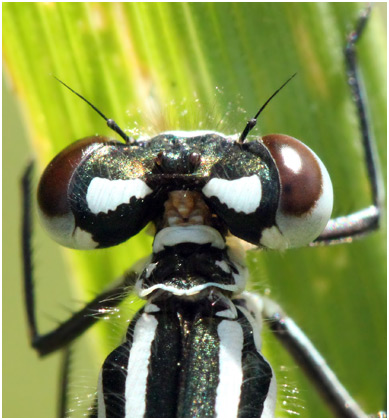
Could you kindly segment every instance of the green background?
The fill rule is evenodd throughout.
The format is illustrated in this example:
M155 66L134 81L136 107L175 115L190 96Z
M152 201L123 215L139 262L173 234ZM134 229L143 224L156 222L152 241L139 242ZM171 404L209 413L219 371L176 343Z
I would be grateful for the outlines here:
M57 373L59 361L57 354L40 360L28 345L22 301L19 241L19 178L28 159L36 155L41 165L37 172L60 150L75 139L96 133L112 135L98 116L76 97L67 91L52 78L53 73L84 95L124 128L148 135L167 129L213 129L228 133L241 132L246 121L285 79L297 71L298 75L271 103L261 117L255 135L275 132L286 133L302 140L316 152L327 166L334 185L335 198L334 215L346 214L370 203L355 115L344 75L342 49L346 34L351 30L362 4L297 3L164 4L23 3L3 5L3 36L6 80L3 105L3 417L50 417L55 415ZM372 413L384 407L386 379L386 241L384 229L355 243L328 248L298 249L282 253L268 252L250 253L251 289L267 292L282 304L313 341L342 381L367 412ZM150 238L143 234L116 249L90 252L67 251L63 255L37 227L37 236L34 240L39 320L42 332L50 329L138 259L149 252ZM373 126L383 173L386 169L386 5L377 5L359 48ZM127 321L139 305L137 298L131 296L121 310L93 334L89 334L76 344L72 360L72 406L81 405L94 392L98 370L105 354L119 342ZM279 384L279 416L324 417L331 415L296 366L266 331L264 353L272 362ZM23 140L27 134L34 154Z

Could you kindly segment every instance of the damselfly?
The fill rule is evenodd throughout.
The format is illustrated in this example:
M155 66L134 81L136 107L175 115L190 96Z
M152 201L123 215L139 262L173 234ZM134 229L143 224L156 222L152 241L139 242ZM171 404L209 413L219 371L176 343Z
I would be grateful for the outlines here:
M261 216L259 216L263 211L267 212L269 210L265 210L261 207L263 203L260 198L254 202L250 201L251 197L251 194L244 197L243 201L237 202L235 201L235 197L231 196L231 190L233 196L236 194L241 192L241 184L235 186L231 188L232 183L231 180L239 180L243 182L250 182L249 186L250 188L261 192L261 197L270 197L262 194L269 187L264 187L265 184L264 179L272 179L270 167L273 160L277 161L276 155L278 154L277 149L284 141L288 145L287 149L292 149L291 151L292 155L296 153L296 149L301 150L298 148L303 147L303 154L305 157L307 153L311 157L307 159L312 162L312 156L309 151L298 143L294 143L294 141L289 138L265 136L262 143L260 142L257 144L265 144L265 149L261 149L261 151L252 151L251 148L254 147L255 142L244 142L248 132L251 128L251 124L248 124L245 130L242 134L239 141L233 142L236 146L232 146L227 140L224 135L220 135L217 133L212 132L204 133L195 133L191 132L187 133L164 133L162 137L153 139L147 144L155 145L156 151L152 150L153 155L152 156L147 153L142 154L136 159L144 162L148 161L151 166L150 174L157 175L159 180L164 179L163 187L159 184L160 180L155 184L152 183L157 181L149 179L142 184L136 183L131 183L130 189L115 186L120 184L111 184L108 186L108 190L119 188L120 194L118 197L115 193L115 201L101 204L99 201L94 199L95 191L101 191L104 187L99 184L95 189L95 186L91 187L90 198L87 197L88 206L92 213L98 216L102 212L107 214L111 211L115 211L118 206L123 205L124 201L119 201L123 198L123 194L127 196L131 203L131 198L132 198L136 207L141 204L147 206L141 208L133 214L134 209L129 209L132 217L136 214L136 217L141 221L134 227L134 231L127 232L127 235L131 236L139 229L144 225L145 220L157 220L157 227L163 236L168 233L166 240L166 237L161 241L156 240L155 251L157 260L152 262L151 264L156 264L160 265L159 252L164 252L164 247L174 247L182 244L182 236L184 231L188 231L188 226L197 225L198 221L197 217L199 216L201 225L207 226L206 230L202 228L197 228L193 231L189 229L191 233L190 235L196 245L204 245L202 238L206 238L206 244L210 243L211 251L213 248L224 249L220 244L221 244L219 237L215 237L214 230L221 233L223 239L227 227L232 232L244 239L256 244L256 245L260 244L263 246L270 248L281 248L286 246L283 243L285 238L282 236L287 236L287 242L292 241L292 245L300 245L303 241L308 242L316 236L319 232L314 233L310 232L302 240L298 239L293 243L294 239L291 239L297 231L300 235L300 228L296 229L293 223L291 238L287 234L288 229L285 224L283 228L280 226L284 223L280 219L284 219L284 215L278 217L274 214L275 221L265 226L261 224L253 231L251 227L255 226L256 220L261 220ZM191 295L195 294L198 299L205 290L207 293L206 300L213 308L217 308L217 311L212 315L212 319L216 319L218 312L230 311L229 315L226 313L220 316L223 320L221 324L225 321L231 322L236 319L236 308L238 307L244 312L245 310L250 312L250 308L252 309L249 303L249 298L242 296L243 301L237 301L232 304L229 301L230 296L224 292L220 295L220 290L227 290L235 292L240 291L240 285L237 289L233 287L237 286L236 282L240 282L243 276L238 267L240 263L237 263L231 260L231 257L219 255L217 259L216 257L213 261L219 262L219 264L214 264L212 269L215 271L217 265L219 268L219 273L216 275L220 277L223 271L227 273L228 269L234 278L233 274L239 276L239 280L234 279L235 283L230 283L234 285L231 290L227 288L224 282L212 282L212 284L207 282L196 289L196 294L193 288L199 286L190 285ZM367 225L360 228L356 225L355 229L348 230L346 229L345 233L340 234L335 232L335 236L331 236L332 228L326 231L330 236L322 236L321 239L326 240L341 239L352 236L357 233L361 233L369 230L376 225L375 224L377 217L377 206L370 208L368 212L358 216L358 223L362 221L362 223ZM96 246L96 242L98 245L107 246L122 240L122 229L118 230L119 239L115 238L113 241L112 238L106 239L104 233L97 241L95 236L97 233L89 226L96 226L96 221L99 217L95 220L93 219L94 215L90 221L86 221L87 225L77 225L78 221L77 220L76 225L71 225L72 232L76 226L80 228L82 236L85 236L85 232L93 233L92 243L88 238L88 246L92 244L92 245ZM251 162L249 157L246 156L242 165L244 164L244 168L239 172L233 172L223 177L223 174L228 172L226 168L232 165L228 159L235 154L233 147L237 147L240 145L239 148L245 150L245 145L250 145L248 146L249 151L245 151L245 153L256 155L255 156L260 159L255 163ZM319 162L314 159L313 160L317 164L313 164L318 171L318 177L323 181L319 181L320 186L324 188L315 189L316 198L312 201L315 203L321 202L319 198L321 196L322 190L326 190L325 185L328 186L329 184L325 170L324 170ZM147 212L157 210L144 203L148 197L153 199L157 209L161 209L163 201L167 205L166 211L168 215L164 218L160 217L160 212L149 214L150 215L145 214L147 208ZM165 289L165 286L161 286L160 276L158 276L156 284L152 285L146 294L154 292L161 289L176 296L177 295L181 295L182 293L177 292L177 288L169 288ZM121 133L127 142L132 144L127 148L134 150L135 148L139 148L139 150L146 150L148 146L146 143L131 143L125 134ZM268 379L268 389L271 389L271 381L270 377L272 377L270 371L263 359L260 364L264 366L262 371L266 373L263 376ZM239 214L242 212L249 216L255 216L250 222L250 228L244 226L244 222L240 220ZM215 143L219 145L218 147L223 144L223 150L228 152L224 154L216 153L207 149L211 146L208 146ZM204 170L204 164L203 160L213 162L215 166L211 165L208 169L210 173L206 175L196 172L199 168ZM77 185L81 187L81 192L75 192L74 199L78 197L82 194L82 186L85 180L83 179L84 173L80 173L80 178L75 184L77 189ZM248 415L252 413L245 410L253 409L259 415L260 407L251 408L250 403L248 406L244 406L239 414L244 415ZM146 313L149 315L156 311L162 310L162 308L158 308L157 304L157 309L153 306L157 302L158 304L159 300L158 298L150 302L149 311ZM149 278L148 274L154 272L154 266L149 267L148 271L143 274L143 282L139 284L139 288L142 289L144 284L144 280ZM107 165L107 171L104 176L97 176L93 174L90 184L97 178L105 180L109 178L107 174L112 168L108 168L108 163ZM94 138L92 147L90 142L85 150L89 150L89 147L98 148L101 139ZM308 213L311 215L315 216L315 212L312 210L308 202L308 207L304 211L298 210L297 213L302 212L303 214ZM265 404L269 404L267 397L269 393L267 389L263 394L263 398L265 409L267 409ZM246 321L249 319L249 315L240 315L239 319L244 320L239 324L246 325ZM169 151L169 147L161 147L161 144L171 145L169 144L181 145L177 150L174 147ZM189 212L190 217L183 217L179 210L181 204L182 206L183 204L184 212ZM216 181L216 193L215 190L215 180L221 180L225 181L230 180L225 185L230 185L227 187L222 187L219 185L221 181ZM218 414L218 412L200 411L198 415L213 415ZM187 303L184 305L189 305L180 315L183 319L188 310L191 314L193 309L187 309L191 304ZM47 204L45 197L45 188L42 187L41 199L43 203ZM186 415L190 412L184 407L181 411L176 412L176 414ZM261 171L258 170L251 173L249 169L252 165L256 167L261 167ZM329 213L329 207L332 207L326 199L326 201L324 213ZM170 231L166 229L180 226L178 237L174 230ZM64 233L63 229L64 225L54 228L55 233L59 230L62 235ZM173 302L172 304L175 312L177 312L177 304L182 305L182 299L179 303ZM271 208L272 207L280 209L279 204L275 206L270 203L266 203L266 207ZM192 195L192 191L200 192L203 194L202 199L196 195ZM223 358L218 348L212 347L219 356L221 361ZM251 322L248 327L244 327L250 331L254 331L253 323ZM281 186L283 181L282 172L278 166L279 177L281 180ZM61 344L57 339L62 337L56 336L55 339L54 347ZM191 192L189 193L175 195L176 192L182 190ZM175 154L178 149L180 151L178 164L175 157ZM282 233L281 235L272 229L277 225ZM62 208L60 211L65 214L70 215L69 210ZM199 154L198 145L203 142L206 145L201 149ZM290 204L293 210L295 204L293 199L292 202L288 202L288 209ZM171 217L178 219L178 226L176 226L176 222L170 220ZM170 402L166 407L168 409L175 409ZM52 210L44 208L44 212L48 215ZM101 167L103 162L107 163L107 158L97 164ZM166 178L173 182L173 187L167 183ZM84 212L79 220L83 222L85 221ZM271 159L267 162L263 154L267 156L271 156ZM376 178L373 175L372 180L373 187L375 184ZM230 194L225 195L224 191L225 189L230 190ZM188 237L184 237L184 243L190 242ZM187 359L179 359L180 364L184 363ZM213 375L210 376L216 377L210 370L206 368L206 371ZM116 179L111 179L111 181L116 181L120 179L124 180L120 176ZM374 194L376 206L378 198L376 193ZM110 144L113 148L119 148L119 145ZM179 392L180 387L175 387L174 392ZM265 169L266 174L262 174L262 169L266 167L268 169ZM218 389L213 383L212 388L214 391ZM164 302L166 297L163 293L161 298ZM236 154L235 159L238 163L240 159ZM211 208L210 212L205 211L204 208ZM104 182L104 181L97 180L94 184ZM92 209L93 206L97 206L95 213ZM58 216L57 209L54 209L54 214ZM190 253L194 251L189 249L184 251ZM208 292L211 292L212 298L209 299ZM176 364L177 359L168 359L173 360L173 364ZM113 404L114 409L118 409L117 404ZM194 410L200 410L199 406L195 406ZM290 147L290 141L296 146ZM185 153L182 152L181 147L184 146ZM280 187L282 191L286 191L288 189ZM243 393L243 398L247 398L246 393ZM228 407L228 404L221 404L221 406ZM108 152L109 158L111 160L111 152ZM180 176L177 175L185 175L185 180ZM181 397L177 400L181 399L186 400L186 397ZM368 164L369 168L373 168L372 164ZM45 185L47 181L43 181L41 185ZM268 216L263 219L269 221L269 217ZM131 189L136 187L136 193ZM135 173L135 170L131 169L130 172ZM319 218L324 217L321 212ZM165 321L163 325L167 325L169 323ZM163 177L166 175L170 175L173 174L173 177L169 176ZM188 202L193 202L196 204L188 204ZM248 186L244 185L243 191ZM161 199L158 194L163 194ZM209 218L209 223L204 221ZM244 347L243 343L247 343L242 340L242 346ZM205 410L205 405L200 407ZM115 126L114 125L116 131L120 131ZM49 224L52 224L52 220L49 220ZM168 309L166 309L166 313L170 313ZM71 337L66 337L65 341L66 341ZM276 240L277 245L272 245L276 242L273 241ZM190 151L186 154L188 147ZM126 224L125 228L127 231L128 227ZM150 393L152 399L154 394ZM275 202L278 202L279 198L277 198ZM184 224L185 229L183 229L182 224ZM157 239L162 237L157 235ZM219 309L218 304L222 304ZM309 362L305 365L309 367ZM165 191L166 184L168 184L167 188ZM132 168L131 163L130 161L130 168ZM236 166L233 171L237 170ZM80 242L75 245L79 246ZM138 328L134 325L135 330ZM221 368L222 362L219 363ZM70 158L68 154L66 158ZM217 164L217 163L219 163L219 170ZM214 217L216 213L218 217ZM209 312L207 312L207 316L209 316ZM171 321L171 317L167 319ZM188 325L184 321L185 326ZM220 336L219 334L219 339L222 341ZM162 408L158 407L158 411ZM169 415L173 415L170 411ZM223 190L223 193L218 193ZM191 213L193 209L194 214ZM191 328L185 327L189 330ZM290 166L289 163L286 167ZM139 318L142 319L143 315ZM364 132L365 135L368 132ZM231 151L229 147L232 147ZM221 162L224 165L220 165ZM192 221L192 215L194 218ZM342 226L344 228L344 222ZM230 277L229 281L232 281ZM214 288L216 288L216 293L214 289ZM252 313L257 311L251 311ZM266 315L270 315L268 312ZM215 338L215 335L211 336ZM152 370L156 372L156 369ZM139 412L135 413L139 415ZM277 172L274 168L275 173ZM119 155L123 156L121 153ZM80 200L80 205L82 204ZM101 205L104 207L99 207ZM49 216L51 217L53 213ZM210 226L212 230L209 229ZM177 253L180 254L181 251ZM138 200L140 200L138 204ZM103 381L104 383L104 376Z

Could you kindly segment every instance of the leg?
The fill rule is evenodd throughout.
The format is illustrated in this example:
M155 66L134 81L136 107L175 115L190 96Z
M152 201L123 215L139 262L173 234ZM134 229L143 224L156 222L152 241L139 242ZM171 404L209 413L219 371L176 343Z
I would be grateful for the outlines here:
M71 351L69 346L63 350L63 358L61 364L60 378L59 395L58 418L66 418L66 415L68 407L68 396L69 374L69 368L71 355Z
M330 245L350 241L350 239L369 233L377 229L379 225L383 201L383 193L373 137L368 123L366 106L363 96L357 62L356 51L356 45L362 34L370 14L370 6L364 10L358 21L355 29L348 37L345 49L345 54L347 78L357 110L365 157L365 160L370 184L373 204L366 208L352 214L330 220L322 234L310 245L319 245L317 244Z
M341 417L350 418L350 417L363 418L367 416L342 385L334 373L329 367L324 359L316 349L310 340L294 322L294 321L285 314L280 306L270 299L251 294L251 302L258 301L256 305L262 308L263 315L270 328L275 334L277 338L290 353L305 372L311 380L322 396L327 402L337 417Z
M32 251L31 240L32 236L31 203L31 175L34 164L30 164L27 168L22 179L23 207L23 226L22 235L25 301L28 322L30 333L31 345L37 350L40 355L45 355L65 346L81 334L92 325L101 317L106 316L105 309L116 307L128 294L128 289L133 286L137 278L137 274L133 272L127 274L112 288L102 293L89 303L82 309L71 316L72 317L52 331L43 335L39 334L36 320L34 290L34 283L32 265Z

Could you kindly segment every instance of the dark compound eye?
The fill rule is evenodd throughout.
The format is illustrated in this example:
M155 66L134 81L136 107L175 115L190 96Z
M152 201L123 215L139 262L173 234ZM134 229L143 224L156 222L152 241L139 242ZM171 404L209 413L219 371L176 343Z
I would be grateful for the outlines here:
M220 161L213 166L211 176L202 191L211 207L227 226L232 234L251 243L273 249L283 249L306 245L320 235L329 220L332 211L333 197L332 186L328 173L320 159L304 144L289 136L275 134L263 137L262 141L254 141L236 145L225 152Z
M276 222L278 229L274 227L262 231L261 245L271 248L282 248L306 245L317 237L324 229L331 215L333 203L333 193L331 180L325 167L316 154L309 148L298 140L285 135L275 134L262 137L263 144L267 147L275 162L278 170L280 181L280 198L276 216Z
M50 163L45 170L41 178L39 183L37 196L38 200L38 210L43 224L54 240L63 245L71 248L84 249L90 249L95 248L98 244L93 241L90 234L77 229L74 215L71 209L71 202L69 198L69 188L73 177L82 162L98 147L103 143L108 143L108 138L97 136L82 139L72 144L56 156Z
M259 246L263 230L275 226L275 216L279 198L279 176L272 156L262 142L254 141L241 144L235 142L224 146L219 160L212 166L209 179L202 190L207 203L215 214L223 221L232 234L246 241Z
M144 179L145 172L154 165L154 160L137 147L128 145L102 137L88 137L73 144L60 153L49 165L42 176L38 189L39 212L44 225L55 241L67 247L78 249L89 249L106 247L119 244L137 233L154 217L159 208L158 203Z

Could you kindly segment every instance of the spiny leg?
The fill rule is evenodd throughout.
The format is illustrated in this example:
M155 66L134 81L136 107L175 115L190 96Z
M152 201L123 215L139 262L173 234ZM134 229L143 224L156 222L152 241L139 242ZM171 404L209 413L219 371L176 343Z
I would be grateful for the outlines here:
M363 96L361 79L359 73L357 60L356 45L361 36L370 16L371 8L367 7L360 16L354 31L349 34L345 50L345 56L347 80L350 87L353 100L356 106L365 158L365 160L372 197L372 205L354 213L336 218L330 220L322 234L310 245L331 245L350 241L350 239L367 234L378 229L382 210L383 198L383 192L373 136L368 122L366 104Z
M329 405L335 415L341 418L365 418L367 415L347 391L310 340L291 318L287 316L280 306L270 299L264 297L260 298L250 293L251 297L250 301L261 298L263 307L263 317L276 337L293 357L306 374Z
M59 395L58 402L59 400L58 409L58 418L66 418L68 409L68 392L70 363L71 355L71 351L68 345L63 351L61 363L60 377L59 384Z

